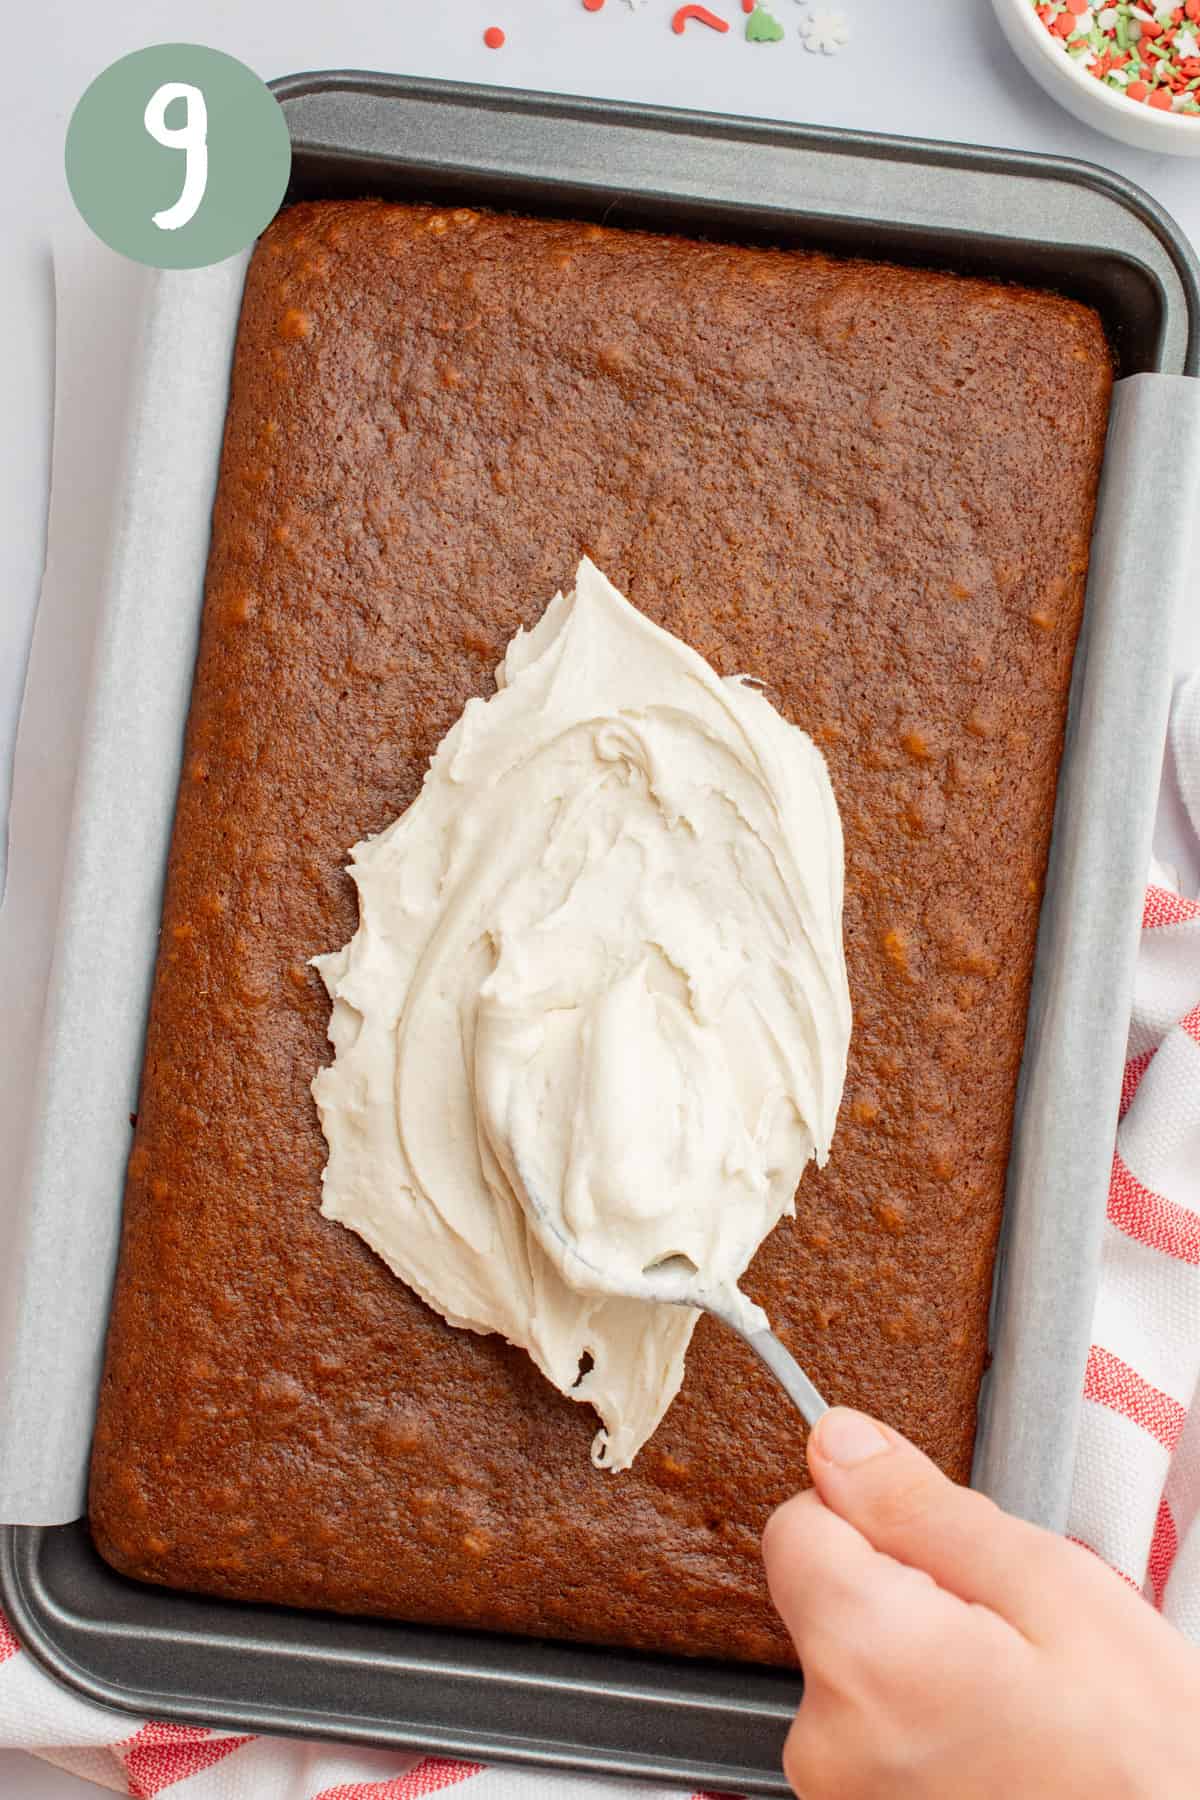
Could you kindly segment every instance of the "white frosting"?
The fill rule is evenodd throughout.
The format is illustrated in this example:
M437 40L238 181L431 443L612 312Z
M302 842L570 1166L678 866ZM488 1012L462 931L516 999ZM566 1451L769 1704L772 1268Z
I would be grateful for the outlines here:
M393 825L351 852L361 920L349 945L316 961L334 1003L329 1032L336 1058L312 1083L329 1149L321 1211L358 1232L401 1278L453 1325L502 1335L525 1350L562 1393L593 1405L603 1422L592 1460L612 1469L626 1468L662 1418L681 1383L694 1309L613 1297L663 1257L687 1256L708 1288L730 1296L759 1244L792 1202L805 1163L828 1155L844 1079L851 1016L841 940L843 858L840 822L824 761L812 742L742 678L721 679L690 647L648 621L584 558L571 595L554 597L537 625L510 642L491 700L472 699L435 754L420 796ZM535 1217L521 1182L532 1175L544 1217ZM739 1295L745 1318L763 1316Z

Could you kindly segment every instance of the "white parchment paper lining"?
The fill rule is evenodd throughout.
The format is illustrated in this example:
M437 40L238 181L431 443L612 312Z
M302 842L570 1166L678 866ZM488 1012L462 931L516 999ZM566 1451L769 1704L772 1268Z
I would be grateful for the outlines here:
M88 1461L168 846L194 658L210 521L244 259L202 272L157 276L150 287L130 419L127 458L107 539L92 672L56 915L53 833L32 837L48 867L40 908L29 905L29 870L16 871L0 924L0 991L18 995L0 1106L10 1190L0 1205L0 1521L61 1524L83 1512ZM1149 374L1119 383L1115 393L1030 1016L975 1479L1006 1506L1056 1528L1065 1520L1124 1052L1125 1031L1169 700L1173 625L1195 558L1181 521L1191 519L1200 487L1200 380ZM53 554L73 525L52 503L50 554L22 727L44 717L71 646L70 559ZM13 818L36 807L46 769L19 747ZM55 478L68 449L69 414L56 417ZM63 688L68 708L80 681Z
M78 543L79 522L57 504L58 471L72 460L76 419L89 407L85 370L57 388L48 558L17 747L8 888L0 922L0 992L6 993L7 1069L0 1090L0 1129L10 1189L0 1200L0 1521L55 1524L80 1515L119 1226L122 1173L128 1155L167 851L196 643L211 512L245 258L198 272L162 274L145 283L141 353L131 392L126 458L108 520L88 519L90 546ZM90 691L77 666L95 620ZM50 725L58 711L64 742L55 756ZM71 804L72 739L81 746ZM102 584L98 603L85 590L89 580ZM58 285L59 313L73 299ZM44 798L57 818L38 819ZM25 753L35 733L41 754Z

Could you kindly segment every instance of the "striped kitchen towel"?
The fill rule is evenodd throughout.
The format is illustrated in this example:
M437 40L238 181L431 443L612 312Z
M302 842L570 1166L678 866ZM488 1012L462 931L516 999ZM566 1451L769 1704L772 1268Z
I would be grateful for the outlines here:
M1200 1643L1200 904L1156 883L1147 892L1115 1152L1069 1525L1070 1534L1093 1549L1195 1642ZM1178 692L1172 714L1171 746L1180 792L1200 842L1200 680L1197 673Z

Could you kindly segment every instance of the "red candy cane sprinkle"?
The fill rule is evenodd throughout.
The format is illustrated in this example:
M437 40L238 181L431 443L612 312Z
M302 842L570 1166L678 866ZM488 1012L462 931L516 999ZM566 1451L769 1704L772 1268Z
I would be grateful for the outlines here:
M1136 103L1187 118L1200 118L1200 0L1183 0L1183 4L1168 5L1156 0L1113 0L1029 0L1036 17L1078 67L1106 87Z
M672 30L677 34L682 34L687 23L693 19L721 33L729 32L729 23L704 6L696 4L687 4L678 8L672 19Z

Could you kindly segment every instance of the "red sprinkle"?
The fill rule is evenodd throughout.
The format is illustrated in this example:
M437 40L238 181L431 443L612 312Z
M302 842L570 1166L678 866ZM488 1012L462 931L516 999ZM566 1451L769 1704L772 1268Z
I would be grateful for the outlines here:
M1108 91L1167 114L1174 112L1200 126L1200 55L1185 55L1183 51L1192 48L1184 20L1193 28L1200 24L1200 0L1157 0L1152 13L1149 0L1143 6L1117 5L1106 10L1102 0L1030 0L1030 10L1076 67L1107 87ZM1128 37L1131 29L1136 29L1137 45L1122 50L1120 40Z
M498 26L493 26L484 31L483 41L488 48L493 50L502 48L506 40L506 35L503 29Z
M677 34L682 34L688 21L694 19L719 32L724 33L729 31L729 23L704 6L696 4L688 4L680 7L675 13L672 19L672 30Z
M749 14L753 12L758 0L742 0L742 9L745 14Z
M582 0L584 8L590 12L598 12L603 6L606 0Z

